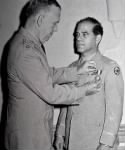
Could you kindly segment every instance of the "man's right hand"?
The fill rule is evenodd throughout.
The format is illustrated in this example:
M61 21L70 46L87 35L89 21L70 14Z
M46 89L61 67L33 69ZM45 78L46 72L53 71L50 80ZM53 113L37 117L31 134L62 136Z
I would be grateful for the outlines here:
M54 145L53 143L55 150L63 150L64 146L64 140L63 136L56 136L55 140L54 141Z
M97 76L93 76L92 75L93 79L85 83L80 85L76 85L78 88L78 95L85 96L92 95L100 91L102 86L101 76L99 79L99 76L97 80Z
M85 94L86 96L95 94L96 93L100 91L102 86L102 83L101 78L97 78L99 79L97 81L95 77L95 81L91 82L89 82L85 85L87 89Z
M77 69L78 75L85 74L92 74L97 71L96 67L96 63L93 61L86 61L77 66Z

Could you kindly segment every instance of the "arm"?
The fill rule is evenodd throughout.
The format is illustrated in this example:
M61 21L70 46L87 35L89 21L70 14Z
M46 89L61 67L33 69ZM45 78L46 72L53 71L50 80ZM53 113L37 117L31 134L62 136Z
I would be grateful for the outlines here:
M57 123L56 128L55 136L54 143L55 144L53 144L56 149L58 149L62 150L65 145L64 140L66 128L66 121L67 111L68 107L62 107L61 109L60 107L60 112Z
M51 67L51 73L52 79L54 84L60 84L69 83L77 81L78 77L77 78L77 73L76 68L70 67L57 68L57 69L53 67L52 69Z
M60 68L54 69L56 68L51 68L51 74L53 81L54 84L61 84L74 82L78 83L76 82L79 81L80 75L82 75L88 73L92 73L96 71L96 66L94 62L92 61L87 61L79 66L77 65L77 61L74 62L67 67Z
M123 83L124 83L122 76L122 74L118 65L113 63L112 64L110 68L108 68L106 79L105 82L105 94L106 108L105 119L103 131L100 139L100 143L108 148L108 146L111 147L113 147L114 144L117 136L120 124L122 117L123 106L124 92L124 87Z
M78 99L85 96L86 92L87 91L92 88L93 89L98 91L98 87L97 83L95 83L89 86L78 87L78 88L73 85L69 85L63 84L65 85L59 85L57 84L53 85L52 78L50 72L49 67L47 63L45 58L38 53L37 50L31 49L32 48L27 48L21 55L18 59L16 64L16 68L15 69L18 77L26 87L39 97L41 99L50 104L70 104L76 101L76 99Z
M44 57L40 55L40 53L34 49L28 48L30 49L25 49L25 50L21 55L21 56L18 60L17 64L16 65L16 71L20 80L21 80L24 85L41 99L48 103L53 104L69 104L74 102L77 98L77 88L70 85L61 85L61 86L57 84L53 85L52 78L50 72L49 67Z
M56 135L59 136L65 136L65 124L67 111L68 107L62 107L61 109L60 107L60 112L57 123L56 131Z

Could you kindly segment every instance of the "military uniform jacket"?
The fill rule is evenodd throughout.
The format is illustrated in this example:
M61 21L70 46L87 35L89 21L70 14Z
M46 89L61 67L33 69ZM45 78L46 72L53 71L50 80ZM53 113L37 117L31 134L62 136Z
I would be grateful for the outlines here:
M71 87L65 84L61 86L56 84L62 82L67 82L67 80L76 80L77 76L74 70L70 68L66 69L67 68L62 68L58 69L50 68L48 64L44 49L38 41L28 32L22 28L15 36L11 41L10 45L10 49L8 54L7 67L7 77L8 81L9 95L7 113L7 121L5 139L5 143L7 150L50 150L51 146L52 128L53 112L53 108L50 104L69 104L75 101L77 93L76 87Z
M119 67L117 63L108 58L104 56L102 56L99 52L91 59L96 62L97 69L102 71L101 77L102 81L102 87L101 91L93 95L88 96L84 97L82 102L81 102L79 106L73 106L66 108L64 108L61 110L57 126L57 135L61 135L65 136L65 144L69 149L67 150L96 150L96 149L99 144L100 143L108 145L112 147L116 144L113 143L116 143L117 135L120 123L122 117L123 97L123 90L124 92L122 74ZM75 62L74 61L73 66L74 66L78 65L79 61L79 60Z

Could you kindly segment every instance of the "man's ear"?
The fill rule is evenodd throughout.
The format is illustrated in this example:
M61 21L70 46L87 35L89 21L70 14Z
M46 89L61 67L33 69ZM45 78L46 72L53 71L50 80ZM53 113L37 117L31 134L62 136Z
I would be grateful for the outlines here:
M102 37L99 33L96 37L96 42L97 46L101 41Z
M41 27L42 22L44 18L45 17L41 14L40 14L36 16L36 22L38 27Z

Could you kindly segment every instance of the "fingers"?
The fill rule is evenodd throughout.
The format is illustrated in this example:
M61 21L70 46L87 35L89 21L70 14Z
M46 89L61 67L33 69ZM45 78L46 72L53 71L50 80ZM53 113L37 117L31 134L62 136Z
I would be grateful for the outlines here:
M90 76L91 75L97 74L98 70L97 71L96 63L92 61L92 63L90 62L88 62L88 67L87 65L88 69L87 67L88 70L87 72Z
M98 81L93 82L89 82L88 85L85 85L89 87L87 87L88 89L86 93L87 97L88 95L92 95L100 91L102 86L102 82L100 78Z
M63 144L61 143L59 143L59 150L63 150Z
M57 138L54 143L54 146L55 150L63 150L63 144L64 146L63 138L61 137L62 138L58 137Z
M96 65L97 64L93 61L87 61L83 63L78 66L77 67L78 74L91 74L97 72Z
M54 146L56 150L63 150L63 147L62 143L58 143Z
M93 61L87 61L83 63L85 64L83 65L86 65L96 67L96 63Z
M101 90L102 84L100 81L99 83L95 85L94 92L99 92Z
M100 75L97 75L97 72L96 74L88 75L79 75L78 77L78 81L74 84L77 86L81 86L91 83L99 81L97 80L101 80L101 79Z
M89 66L90 68L93 67L91 68L96 68L96 63L93 61L87 61L83 64L86 66Z

